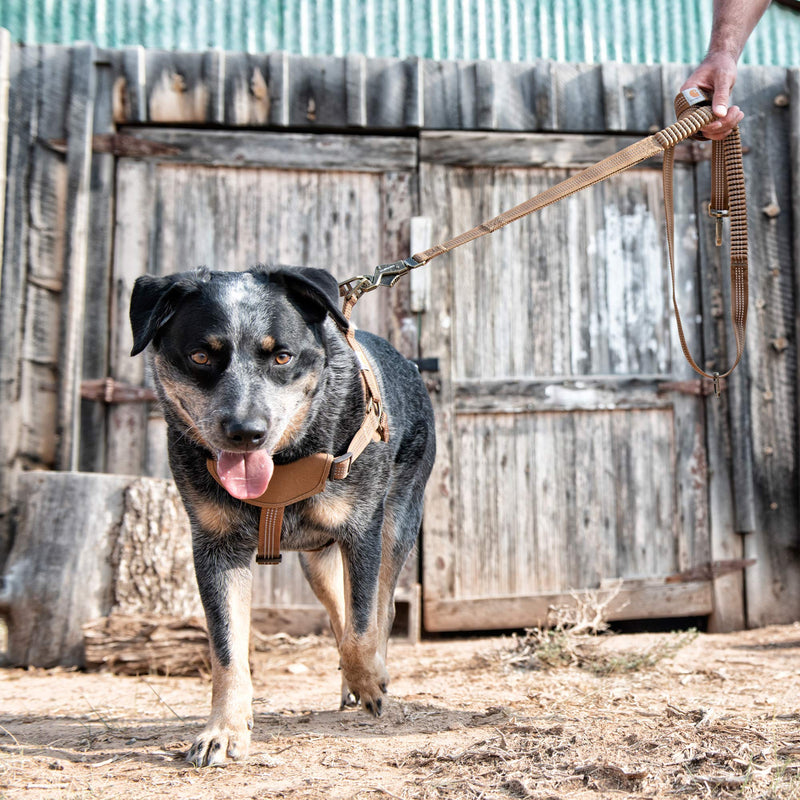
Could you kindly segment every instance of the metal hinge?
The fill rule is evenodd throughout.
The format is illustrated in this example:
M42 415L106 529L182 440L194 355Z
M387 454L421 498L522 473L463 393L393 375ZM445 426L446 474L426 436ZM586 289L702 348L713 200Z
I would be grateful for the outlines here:
M136 386L117 381L111 378L88 380L82 382L80 390L81 398L108 404L156 401L158 398L154 391L148 387Z
M657 393L676 392L682 394L700 397L711 395L715 392L714 382L698 378L684 381L664 382L660 382L657 387ZM719 382L719 391L725 391L727 387L726 379L720 377Z
M180 148L135 136L123 134L97 134L92 137L92 151L98 153L107 153L119 157L142 157L179 155L181 152ZM53 150L60 153L66 153L68 142L64 139L49 139L46 144Z

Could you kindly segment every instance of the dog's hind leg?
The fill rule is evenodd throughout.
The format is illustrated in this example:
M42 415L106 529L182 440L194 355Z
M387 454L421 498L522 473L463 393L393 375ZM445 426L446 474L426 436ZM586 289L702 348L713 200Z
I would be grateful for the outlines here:
M344 677L354 697L359 698L363 709L375 716L380 716L389 679L381 647L383 635L378 622L378 591L380 574L382 513L378 512L372 522L371 529L361 536L356 545L342 544L346 620L342 639L339 646L340 662Z
M211 648L212 676L212 703L211 714L205 727L195 740L186 757L187 761L197 766L212 766L224 763L227 758L240 759L247 755L253 723L252 706L252 685L249 664L250 604L252 582L252 573L248 558L246 564L230 564L230 555L221 553L213 547L203 548L195 543L195 563L199 589L205 610ZM239 554L238 562L246 555Z

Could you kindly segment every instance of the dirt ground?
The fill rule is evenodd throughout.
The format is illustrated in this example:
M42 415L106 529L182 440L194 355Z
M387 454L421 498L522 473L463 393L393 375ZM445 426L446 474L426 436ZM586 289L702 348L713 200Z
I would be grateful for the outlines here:
M393 640L390 650L391 698L383 717L375 721L359 711L337 711L339 686L335 649L330 638L274 638L254 656L255 722L251 751L246 761L200 771L181 760L209 708L210 684L205 678L128 677L57 670L0 670L0 798L108 798L130 800L141 798L299 798L318 800L360 799L682 797L800 798L800 623L727 635L626 634L602 637L601 649L615 666L604 671L576 664L531 670L522 641L506 637L426 641L416 646Z

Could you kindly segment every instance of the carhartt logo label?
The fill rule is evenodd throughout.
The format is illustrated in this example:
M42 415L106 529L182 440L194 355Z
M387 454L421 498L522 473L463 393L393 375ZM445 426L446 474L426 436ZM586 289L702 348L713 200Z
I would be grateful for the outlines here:
M690 105L696 104L705 100L705 96L699 88L695 87L690 87L682 92L683 96Z

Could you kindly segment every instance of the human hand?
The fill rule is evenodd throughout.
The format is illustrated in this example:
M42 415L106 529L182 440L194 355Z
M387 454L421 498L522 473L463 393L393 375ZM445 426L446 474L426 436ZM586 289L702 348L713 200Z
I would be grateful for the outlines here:
M707 56L681 87L681 91L693 86L713 92L712 109L717 118L700 130L708 139L723 140L744 117L744 113L735 105L729 107L729 96L737 76L737 61L728 54L721 52L709 52Z

